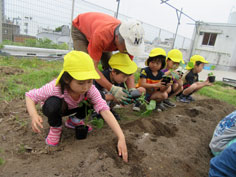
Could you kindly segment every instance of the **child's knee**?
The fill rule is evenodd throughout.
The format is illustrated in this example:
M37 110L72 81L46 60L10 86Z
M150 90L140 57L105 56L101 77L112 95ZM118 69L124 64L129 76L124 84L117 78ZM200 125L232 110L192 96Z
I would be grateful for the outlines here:
M63 100L61 98L54 96L50 97L45 101L45 102L42 108L42 110L44 114L44 115L49 116L54 114L57 113L57 114L61 112L62 104Z

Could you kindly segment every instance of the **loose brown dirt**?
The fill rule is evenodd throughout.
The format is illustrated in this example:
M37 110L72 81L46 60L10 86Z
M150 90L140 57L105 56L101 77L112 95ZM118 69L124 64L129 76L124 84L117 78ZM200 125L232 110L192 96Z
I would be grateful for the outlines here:
M194 95L196 101L189 104L177 103L177 108L172 108L160 113L155 111L149 116L143 117L138 113L132 111L131 106L117 110L122 118L120 124L125 134L129 153L129 162L125 164L117 154L116 147L117 140L110 128L106 125L101 129L92 131L85 140L75 140L74 130L63 127L63 131L59 147L52 148L45 145L45 138L47 135L49 127L47 123L46 117L44 117L44 131L40 134L36 134L32 132L30 119L26 111L24 100L0 101L0 160L4 159L5 162L0 167L0 176L5 177L13 176L16 177L51 177L55 176L68 177L91 177L89 176L100 177L106 176L115 177L123 177L127 176L138 177L208 177L209 162L212 157L208 145L218 121L228 114L235 110L235 107L224 102Z

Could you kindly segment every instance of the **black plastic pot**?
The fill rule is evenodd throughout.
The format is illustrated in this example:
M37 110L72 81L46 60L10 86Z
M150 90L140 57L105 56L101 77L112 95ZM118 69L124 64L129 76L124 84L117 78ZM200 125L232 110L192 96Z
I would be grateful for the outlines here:
M88 132L88 126L82 125L78 125L80 126L75 126L75 133L76 139L80 140L81 139L86 139Z
M209 82L213 83L214 81L215 83L215 76L208 76Z
M169 83L170 83L172 78L168 76L164 76L163 75L162 80L161 82L165 82L165 85Z

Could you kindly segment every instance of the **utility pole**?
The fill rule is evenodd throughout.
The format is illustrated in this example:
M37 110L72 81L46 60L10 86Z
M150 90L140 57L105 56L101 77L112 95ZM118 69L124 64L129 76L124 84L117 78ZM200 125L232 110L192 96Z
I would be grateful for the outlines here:
M176 13L178 21L175 34L174 37L173 44L172 45L172 49L174 49L175 45L175 43L178 31L178 28L180 24L181 17L182 11L182 7L180 12L179 13L176 9Z
M118 18L119 10L120 0L115 0L118 2L117 6L117 10L115 16L115 18Z
M182 7L181 10L178 9L171 5L172 4L170 4L166 2L170 0L161 0L161 4L165 3L166 4L172 8L176 10L177 17L178 19L178 23L176 29L174 40L172 46L172 50L174 47L174 46L178 30L179 24L180 26L180 22L181 16L182 14L191 20L195 22L197 21L195 20L186 14L182 11Z

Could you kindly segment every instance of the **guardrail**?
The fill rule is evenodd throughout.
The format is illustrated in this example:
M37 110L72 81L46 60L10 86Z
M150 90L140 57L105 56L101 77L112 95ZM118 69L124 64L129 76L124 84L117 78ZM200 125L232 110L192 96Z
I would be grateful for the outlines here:
M18 57L34 57L45 58L62 58L65 54L69 52L69 50L50 49L40 48L30 47L18 46L8 45L4 45L4 47L0 51L6 55L8 55Z

